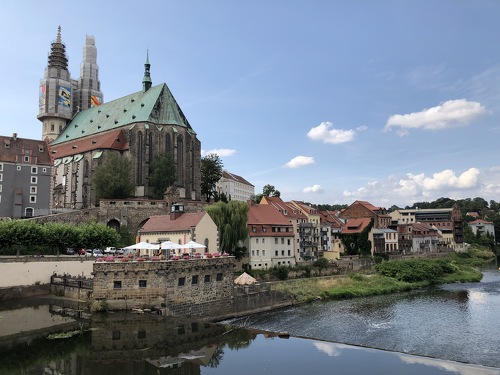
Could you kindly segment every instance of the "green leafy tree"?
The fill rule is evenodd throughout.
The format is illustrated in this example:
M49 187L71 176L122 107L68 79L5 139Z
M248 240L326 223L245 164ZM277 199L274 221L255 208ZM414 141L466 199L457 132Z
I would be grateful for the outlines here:
M221 179L223 172L223 164L221 160L217 154L212 153L207 155L201 159L201 194L206 197L207 203L216 193L216 183Z
M237 201L229 201L228 203L218 202L216 204L208 206L205 209L217 226L219 234L219 246L221 251L234 255L237 259L241 259L246 249L239 244L244 241L248 236L247 224L248 214L248 205L243 202Z
M267 184L263 187L263 193L261 193L265 196L272 197L280 197L281 194L273 185Z
M175 181L175 165L171 157L165 153L156 155L150 165L149 184L153 189L152 199L162 199L164 193L168 187L173 185Z
M131 176L131 171L132 167L129 159L116 153L107 154L103 163L96 167L93 179L93 185L95 189L97 202L100 199L123 199L128 198L133 195L134 189L134 185Z
M93 222L95 223L85 224L80 226L77 228L81 231L82 247L91 249L94 248L104 248L108 246L116 246L120 240L120 236L116 230L108 227L104 224Z
M79 232L76 227L67 224L57 223L52 223L43 225L43 232L44 242L48 247L52 249L52 253L58 254L62 252L64 249L69 247L73 248L77 248L81 247L81 237Z

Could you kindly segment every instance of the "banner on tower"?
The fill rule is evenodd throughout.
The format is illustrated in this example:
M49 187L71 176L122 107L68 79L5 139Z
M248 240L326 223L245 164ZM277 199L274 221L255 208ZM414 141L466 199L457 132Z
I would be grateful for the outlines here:
M45 85L41 85L40 87L39 94L39 109L41 110L45 110L46 96L46 87Z
M101 99L99 97L95 96L91 96L91 108L101 105Z
M71 91L70 87L58 86L58 105L63 107L70 108L71 106Z

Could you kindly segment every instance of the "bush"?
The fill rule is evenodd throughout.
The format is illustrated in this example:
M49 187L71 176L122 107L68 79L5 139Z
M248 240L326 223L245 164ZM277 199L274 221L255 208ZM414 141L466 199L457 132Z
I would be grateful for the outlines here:
M276 266L278 267L274 267L271 269L271 273L272 275L280 280L284 280L288 279L289 269L287 266Z
M413 259L411 260L399 260L380 263L375 266L375 270L381 275L393 278L397 280L411 283L424 281L435 282L445 274L453 272L454 268L449 261L442 259Z

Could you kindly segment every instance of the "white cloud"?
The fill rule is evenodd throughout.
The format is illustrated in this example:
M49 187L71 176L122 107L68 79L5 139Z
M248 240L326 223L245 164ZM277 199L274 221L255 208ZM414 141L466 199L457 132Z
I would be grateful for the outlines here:
M323 143L338 144L353 141L356 132L353 130L329 129L333 126L331 122L322 122L321 124L313 128L311 128L307 135L310 139L317 141L322 141Z
M284 165L284 167L293 169L294 168L299 168L304 166L311 165L315 163L315 161L313 157L303 156L296 156Z
M214 149L207 151L203 150L201 151L201 155L204 156L211 154L216 154L220 157L232 156L233 155L236 153L236 150L232 149Z
M343 192L343 197L355 200L366 200L376 204L383 204L380 202L387 202L391 207L393 204L400 205L409 205L419 201L431 201L443 197L447 197L453 199L462 199L469 196L474 189L473 196L482 196L486 199L494 193L500 191L500 175L496 178L491 178L490 184L481 184L480 180L481 174L478 168L471 168L466 171L458 175L452 170L445 170L434 173L428 177L424 173L416 174L408 173L403 177L389 176L386 181L375 181L367 183L366 185L354 190L347 190Z
M310 187L307 187L303 189L303 193L323 193L324 191L324 190L320 185L316 184Z
M484 106L477 102L472 101L468 101L464 99L456 99L447 101L435 107L429 108L422 111L403 115L397 114L392 116L388 119L384 130L388 131L393 127L399 127L398 130L399 135L407 135L410 129L439 130L467 125L474 120L487 112Z

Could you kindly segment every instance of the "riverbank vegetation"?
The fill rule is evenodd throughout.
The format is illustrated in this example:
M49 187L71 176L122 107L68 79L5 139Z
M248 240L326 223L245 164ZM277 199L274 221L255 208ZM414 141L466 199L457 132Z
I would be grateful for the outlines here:
M370 272L362 273L352 273L347 276L341 276L290 280L273 284L273 290L292 295L300 302L306 302L324 298L331 299L351 298L402 292L437 284L460 282L477 282L481 280L482 274L476 267L483 265L494 258L494 254L489 250L482 248L472 248L467 253L459 254L452 254L446 258L436 259L417 259L386 261L375 266Z

